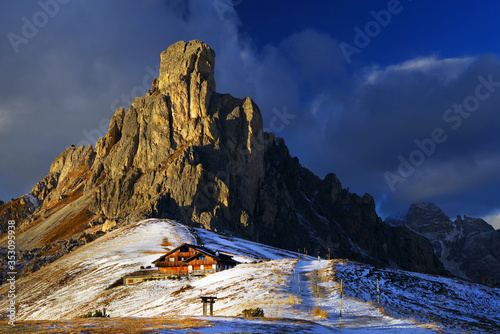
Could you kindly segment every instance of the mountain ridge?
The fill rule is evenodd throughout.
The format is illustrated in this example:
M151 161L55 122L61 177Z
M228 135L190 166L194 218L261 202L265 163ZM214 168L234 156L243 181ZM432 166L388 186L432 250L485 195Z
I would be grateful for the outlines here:
M393 226L405 226L425 237L433 244L434 252L449 271L455 276L481 283L498 287L500 286L500 230L495 230L492 226L482 219L465 216L459 216L453 221L438 207L434 203L420 202L411 205L403 219L387 218L386 223Z
M361 197L344 189L335 174L328 174L323 180L302 167L296 157L292 158L283 140L263 130L263 120L258 106L249 98L240 99L216 92L214 76L215 52L203 42L195 40L188 43L183 41L174 44L161 54L160 72L146 96L135 98L128 110L118 108L111 119L108 132L93 146L69 147L54 160L47 175L33 187L29 196L37 205L29 210L25 196L0 206L1 220L16 217L19 227L17 239L19 249L47 248L40 256L68 253L68 239L76 246L88 243L111 229L147 218L176 218L186 224L233 234L274 246L332 257L345 257L378 265L437 274L446 274L446 270L435 255L432 246L426 239L404 227L389 227L376 215L374 199L368 193Z

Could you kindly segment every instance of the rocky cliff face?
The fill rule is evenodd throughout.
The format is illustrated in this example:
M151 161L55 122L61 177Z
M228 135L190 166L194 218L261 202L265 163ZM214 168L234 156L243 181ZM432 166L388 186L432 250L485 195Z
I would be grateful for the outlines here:
M440 208L431 203L420 202L411 205L405 216L401 219L388 219L387 222L392 225L405 226L427 238L432 243L435 253L448 270L456 276L482 283L495 286L500 286L500 230L496 230L482 219L467 217L459 217L454 221L444 214Z
M316 254L344 257L416 271L443 273L444 269L427 240L404 227L388 227L376 214L373 198L368 195L360 197L344 189L334 173L322 180L300 165L298 159L291 157L283 140L263 131L262 117L258 107L250 98L238 99L228 95L216 93L214 77L215 53L209 46L199 41L177 42L162 53L159 77L153 81L151 90L143 97L136 98L128 110L118 109L112 118L107 134L97 142L95 147L69 147L51 165L49 174L34 187L31 194L41 206L21 221L18 242L21 247L30 248L58 242L77 235L88 236L100 229L106 230L135 220L150 217L166 217L178 219L184 223L233 234L292 250L303 250Z

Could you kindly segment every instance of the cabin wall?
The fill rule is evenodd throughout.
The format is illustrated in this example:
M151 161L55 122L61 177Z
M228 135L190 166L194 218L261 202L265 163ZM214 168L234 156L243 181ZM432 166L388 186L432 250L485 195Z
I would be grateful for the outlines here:
M188 251L181 252L182 248L181 248L165 257L163 261L159 261L154 264L159 268L159 273L169 275L184 275L191 272L197 274L210 273L232 268L236 265L231 262L221 261L208 255L201 253L200 255L206 258L202 260L198 259L198 257L186 263L185 260L200 252L188 246Z
M170 255L163 260L165 261L157 262L155 263L157 267L180 267L182 264L182 259L184 259L185 260L199 252L194 249L190 247L188 252L180 252L181 249L178 250ZM172 257L173 261L169 260Z

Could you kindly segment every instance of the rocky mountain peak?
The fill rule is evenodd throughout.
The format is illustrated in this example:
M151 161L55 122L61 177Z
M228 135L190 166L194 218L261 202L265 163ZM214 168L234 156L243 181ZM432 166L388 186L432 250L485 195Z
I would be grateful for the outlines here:
M432 243L435 253L448 270L456 276L491 285L500 286L500 248L496 245L500 244L500 231L496 231L491 225L479 218L457 216L455 221L450 220L439 207L432 203L420 202L411 205L405 217L401 220L387 219L387 223L392 225L405 226L425 237Z
M489 224L485 221L483 219L471 217L464 215L464 218L459 220L458 219L454 222L461 225L465 231L476 232L474 233L490 232L495 231L495 230L492 225Z
M411 270L438 273L445 272L428 241L405 227L390 228L376 215L374 199L368 195L361 197L344 189L335 174L328 174L323 180L301 166L297 157L291 157L283 139L263 131L263 122L259 107L249 98L240 99L215 92L214 70L216 53L205 43L196 40L176 43L161 54L160 72L146 96L135 98L128 109L120 108L113 114L107 134L98 140L95 147L69 147L52 162L49 174L36 184L31 193L40 205L34 212L16 210L29 216L20 223L23 232L16 236L16 245L26 249L47 245L54 247L76 235L94 235L98 229L102 233L144 218L171 218L186 224L237 235L245 238L296 251L300 249L309 253L354 259ZM6 204L0 208L0 213L8 209Z
M206 44L198 40L193 40L188 43L181 41L174 44L165 51L161 53L160 71L158 81L158 87L160 92L170 98L172 111L172 115L175 121L184 122L189 119L207 116L210 103L210 99L215 90L214 68L215 64L215 52Z
M448 221L449 217L438 207L433 203L425 202L421 201L412 204L408 210L406 214L405 220L409 222L414 222L423 221L427 222L432 221Z

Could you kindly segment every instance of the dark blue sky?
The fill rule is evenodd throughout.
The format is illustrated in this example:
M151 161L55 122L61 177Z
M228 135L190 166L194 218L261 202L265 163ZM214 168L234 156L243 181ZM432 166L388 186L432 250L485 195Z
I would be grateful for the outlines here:
M404 10L393 16L389 26L382 29L380 35L375 38L376 43L364 49L360 55L355 57L361 64L376 64L385 66L423 55L437 54L444 58L491 53L497 54L500 50L500 44L493 41L500 36L500 27L497 14L500 9L500 2L491 0L487 0L480 3L469 1L458 1L400 0L400 6ZM237 11L242 23L241 30L251 35L255 44L260 48L268 43L278 44L292 34L311 28L327 33L340 41L351 42L355 34L353 29L356 25L361 28L374 18L369 14L372 10L376 12L387 8L388 1L370 1L362 0L340 1L308 1L306 5L303 1L275 2L259 0L255 1L235 1Z
M405 209L411 202L420 200L433 201L452 217L458 214L485 217L500 228L500 154L499 150L500 100L499 21L500 3L496 1L427 1L423 0L379 1L257 1L253 0L95 1L42 0L38 1L0 1L0 199L5 200L27 193L38 180L48 173L51 161L68 146L92 143L105 132L108 120L117 106L129 106L131 97L144 94L156 72L161 51L179 40L202 39L215 50L217 91L240 97L251 96L260 107L267 129L284 138L291 152L305 166L321 177L330 172L336 173L344 186L361 195L367 191L375 198L379 214L383 216ZM292 115L284 128L273 128L273 118L285 113ZM465 105L469 110L453 110L454 105ZM346 56L346 45L358 49Z

